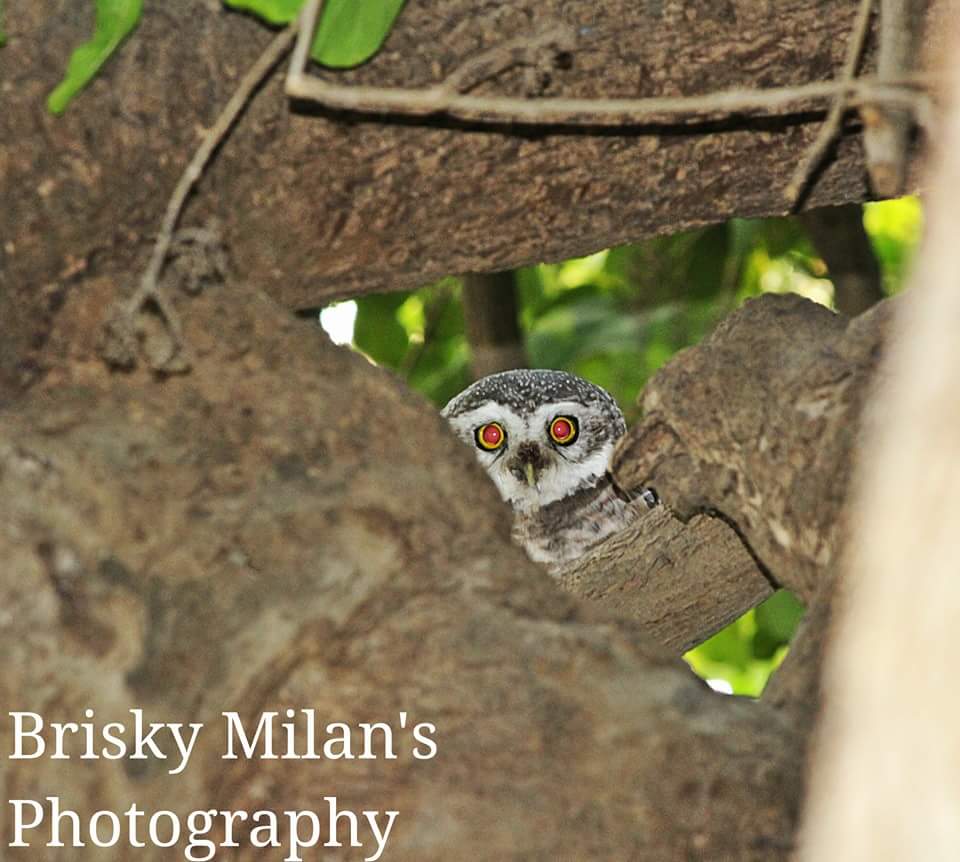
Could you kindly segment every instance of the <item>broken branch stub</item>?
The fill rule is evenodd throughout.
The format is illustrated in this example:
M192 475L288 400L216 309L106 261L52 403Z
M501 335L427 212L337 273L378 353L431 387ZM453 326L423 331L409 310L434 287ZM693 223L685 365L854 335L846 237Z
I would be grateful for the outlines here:
M774 588L756 565L733 530L722 521L702 515L684 523L675 518L666 506L660 505L590 551L560 577L563 587L576 595L621 611L639 622L654 639L679 655L700 643L772 594Z

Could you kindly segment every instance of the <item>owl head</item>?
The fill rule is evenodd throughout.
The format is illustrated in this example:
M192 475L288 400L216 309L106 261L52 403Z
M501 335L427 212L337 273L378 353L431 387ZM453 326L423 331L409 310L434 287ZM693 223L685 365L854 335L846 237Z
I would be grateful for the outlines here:
M514 370L483 377L451 400L442 411L457 435L475 450L476 455L494 481L502 497L520 512L544 506L594 485L606 473L615 443L625 433L626 425L618 405L606 391L574 375L554 370Z

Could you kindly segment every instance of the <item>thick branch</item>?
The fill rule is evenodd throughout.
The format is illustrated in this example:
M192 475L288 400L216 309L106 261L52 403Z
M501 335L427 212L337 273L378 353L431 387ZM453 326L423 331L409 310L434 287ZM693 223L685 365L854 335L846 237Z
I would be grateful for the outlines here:
M37 710L52 720L82 720L88 706L100 722L130 720L130 708L146 708L152 720L206 723L187 771L171 777L158 762L141 771L121 762L0 761L0 784L35 796L56 795L86 818L99 809L125 810L133 798L148 810L325 810L323 796L336 795L341 808L399 810L388 851L393 860L628 859L672 860L688 856L768 862L789 857L802 784L802 736L770 707L715 695L631 621L602 613L564 593L509 540L510 513L468 449L395 378L322 339L262 295L235 282L188 300L174 297L197 360L190 375L159 382L143 370L111 375L95 360L92 346L0 416L0 607L1 701L7 710ZM397 760L223 760L222 712L236 710L252 729L264 710L316 709L321 736L327 722L391 722L397 729ZM88 278L70 298L50 343L84 344L114 286L110 278ZM397 723L402 709L412 722L435 722L439 752L433 761L415 761ZM123 846L76 850L76 862L119 862L130 854ZM36 859L35 847L3 858ZM170 858L166 850L143 854L151 862Z
M666 506L659 506L622 532L605 541L560 578L564 588L579 596L621 610L640 623L660 643L679 655L703 641L772 594L774 588L762 574L734 532L721 521L701 515L684 524L673 517Z
M784 213L783 190L819 125L818 113L781 119L740 117L689 124L543 130L509 124L479 126L447 119L390 121L324 111L291 114L276 75L250 107L180 220L187 227L219 217L234 266L289 308L320 306L338 296L413 287L452 273L504 270L528 263L562 259L731 216ZM0 375L10 384L34 378L56 358L39 355L52 319L80 274L93 268L119 276L144 266L166 202L196 145L271 36L245 16L200 12L191 0L146 5L142 25L62 119L37 113L57 66L88 33L89 17L77 3L59 0L52 5L26 4L12 20L3 62L21 71L0 112L0 138L12 143L2 169L6 205L0 213L0 319L28 321L23 336L0 346ZM567 61L544 70L542 99L663 98L828 82L839 75L856 10L851 0L777 0L772 5L743 0L682 14L670 5L610 0L586 4L528 0L477 8L460 0L419 0L406 8L383 50L371 63L353 71L325 74L342 86L428 87L535 27L566 26L578 35ZM861 200L866 192L859 143L844 135L808 200L811 206ZM526 69L497 66L499 73L463 81L472 97L530 96ZM149 50L151 64L140 63L138 51Z
M878 417L865 437L851 518L851 541L838 600L836 633L825 671L826 710L818 735L806 821L804 862L839 859L861 862L880 859L955 859L960 857L960 832L955 814L960 808L958 725L960 721L960 697L954 684L956 627L960 603L958 568L960 508L956 491L960 481L960 341L957 337L960 303L957 281L956 203L960 188L960 33L955 18L949 26L952 105L944 130L943 146L931 175L927 230L908 295L895 321L889 352L870 412ZM893 500L910 500L908 507L890 506Z
M648 386L643 397L645 419L630 431L614 457L614 474L624 487L651 485L684 518L706 511L717 511L736 525L745 542L778 584L794 591L807 604L815 597L825 570L836 559L845 531L845 502L867 386L874 370L890 308L889 301L852 322L798 296L765 296L750 302L723 322L705 342L671 361Z
M860 110L864 125L864 144L868 169L873 189L878 196L892 197L903 192L910 132L912 128L910 112L894 106L868 103ZM915 61L914 55L919 42L917 29L920 23L912 0L880 0L879 48L877 62L877 72L880 80L893 80L908 74Z

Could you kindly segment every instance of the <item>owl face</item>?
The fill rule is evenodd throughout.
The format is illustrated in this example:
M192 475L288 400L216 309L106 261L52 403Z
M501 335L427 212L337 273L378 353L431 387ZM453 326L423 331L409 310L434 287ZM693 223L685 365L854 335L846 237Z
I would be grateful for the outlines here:
M604 390L574 375L550 370L516 370L484 377L451 400L442 411L459 437L472 448L502 495L518 512L539 508L595 484L606 472L615 443L626 430L624 419L614 400Z

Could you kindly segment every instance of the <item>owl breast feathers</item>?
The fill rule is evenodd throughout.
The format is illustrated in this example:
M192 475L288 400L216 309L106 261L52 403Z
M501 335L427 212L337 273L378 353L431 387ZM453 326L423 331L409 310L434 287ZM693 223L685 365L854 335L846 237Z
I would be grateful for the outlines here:
M633 499L614 483L607 470L614 446L626 429L624 418L614 399L604 390L575 375L553 370L515 370L483 377L451 400L442 411L457 435L472 448L504 498L514 509L513 537L534 560L545 564L554 576L600 541L629 524L647 509L654 496Z

